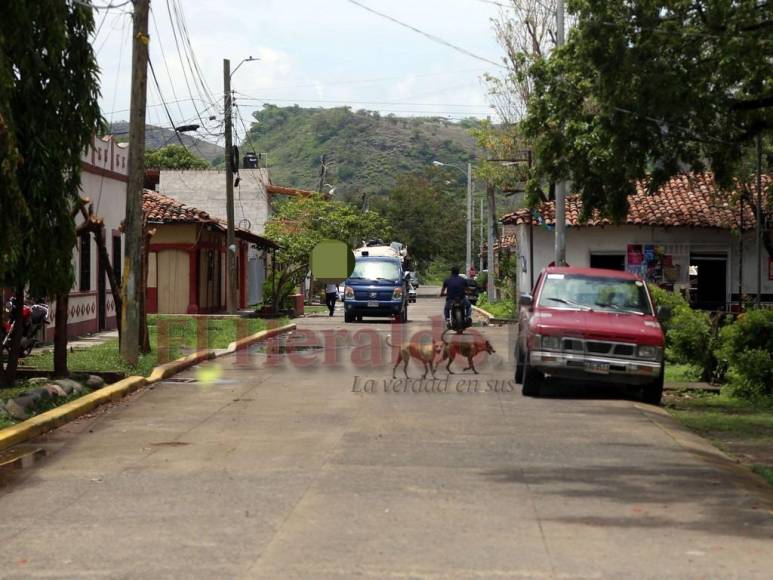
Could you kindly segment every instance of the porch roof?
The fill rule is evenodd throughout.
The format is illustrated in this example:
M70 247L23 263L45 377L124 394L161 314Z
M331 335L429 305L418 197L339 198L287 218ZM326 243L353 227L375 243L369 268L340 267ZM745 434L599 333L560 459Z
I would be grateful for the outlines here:
M150 224L199 224L212 226L223 232L227 232L227 225L224 220L212 217L206 212L184 204L171 197L155 191L144 189L143 194L143 213ZM275 249L279 247L275 242L252 232L237 227L234 232L237 238L257 245L266 249Z
M727 198L739 196L740 187L731 192L721 192L717 186L711 173L676 175L652 194L648 194L644 182L637 183L637 192L628 197L629 211L621 225L635 225L669 227L694 227L728 229L753 229L756 224L756 217L750 204L745 202L742 216L737 206ZM533 214L529 208L523 208L502 217L501 223L517 225L530 223L533 217L534 223L555 225L555 201L549 201L536 206ZM571 195L566 198L566 223L573 227L615 225L611 219L602 216L596 210L586 222L581 221L582 201L580 195ZM767 188L773 181L773 175L763 175L763 188Z

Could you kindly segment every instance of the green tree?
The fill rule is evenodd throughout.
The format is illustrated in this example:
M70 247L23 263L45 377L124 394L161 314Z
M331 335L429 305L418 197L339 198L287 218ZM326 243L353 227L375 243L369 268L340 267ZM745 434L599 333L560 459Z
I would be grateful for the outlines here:
M97 63L90 41L94 26L92 9L71 1L55 2L4 2L0 28L0 144L3 153L0 159L0 222L2 226L3 255L0 266L3 284L13 288L17 298L23 298L26 287L33 296L52 296L70 290L73 279L71 260L75 239L75 225L72 211L77 202L80 182L80 155L102 125L98 104L99 88ZM4 383L14 382L20 335L16 332L11 351L3 375Z
M773 3L754 0L638 0L630 2L609 2L605 0L570 0L567 5L576 22L564 47L554 50L548 58L538 59L530 71L533 83L524 129L533 142L537 163L529 187L534 194L541 178L571 180L576 191L582 194L586 214L596 209L619 219L627 212L627 196L634 192L635 181L648 177L652 190L684 168L713 170L719 185L726 188L742 175L743 163L756 136L773 128L773 40Z
M189 151L186 147L178 144L171 144L155 150L149 150L145 152L145 167L161 169L206 169L211 166L207 161Z
M383 213L395 232L395 239L407 245L409 253L415 262L414 267L424 272L432 262L438 260L447 264L455 264L464 268L466 226L465 191L461 181L456 181L446 184L449 174L447 170L439 169L431 169L423 172L406 174L398 178L397 183L383 202Z
M354 247L362 240L376 237L389 238L392 233L387 221L379 214L372 211L362 212L353 205L343 202L326 200L318 195L304 198L293 198L280 202L273 216L266 224L265 235L277 243L280 247L276 254L277 278L271 280L271 288L280 289L270 294L273 308L279 307L293 290L298 286L309 270L309 259L312 250L317 243L325 239L344 241Z

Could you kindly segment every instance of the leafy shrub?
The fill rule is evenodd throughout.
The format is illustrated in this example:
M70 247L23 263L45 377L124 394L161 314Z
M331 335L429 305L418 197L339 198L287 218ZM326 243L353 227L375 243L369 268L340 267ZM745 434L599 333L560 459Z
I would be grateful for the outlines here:
M747 398L753 398L773 394L773 310L757 309L741 314L734 323L722 329L722 355L726 357L739 379L735 389L737 395Z
M263 303L268 306L272 304L277 291L279 300L278 309L289 309L292 305L292 300L290 296L294 291L296 287L295 283L291 280L282 280L281 271L274 274L269 274L263 285Z
M703 364L709 350L711 339L711 324L707 313L692 309L689 304L680 294L664 290L651 284L649 289L656 306L667 307L670 311L669 315L661 319L661 325L666 335L666 346L675 362L687 364Z

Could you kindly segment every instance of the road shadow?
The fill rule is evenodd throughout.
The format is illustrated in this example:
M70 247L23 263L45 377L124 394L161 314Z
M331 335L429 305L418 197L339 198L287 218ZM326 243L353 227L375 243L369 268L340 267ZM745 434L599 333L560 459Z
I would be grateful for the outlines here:
M603 527L669 529L688 530L760 539L773 539L773 504L767 491L760 488L754 494L750 477L733 466L721 464L715 455L697 450L690 451L702 461L659 462L651 467L640 465L598 465L578 467L567 465L544 466L540 465L487 471L482 474L485 479L502 484L525 484L541 497L559 497L578 502L556 502L553 506L566 505L566 515L554 515L555 507L550 508L551 515L541 519L558 523ZM641 444L628 444L631 454L641 452L648 463L654 463L647 447L657 454L655 447ZM620 508L603 506L605 501L630 507L630 515L620 516ZM587 513L590 500L600 500L599 513Z

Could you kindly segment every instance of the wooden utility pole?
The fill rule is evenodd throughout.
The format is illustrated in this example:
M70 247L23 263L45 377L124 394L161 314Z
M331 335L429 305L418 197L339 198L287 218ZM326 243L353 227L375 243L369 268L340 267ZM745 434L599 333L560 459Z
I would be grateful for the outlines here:
M141 280L143 243L142 234L142 204L144 180L145 128L146 110L148 51L149 38L148 29L149 0L134 0L133 23L132 86L131 93L129 139L129 167L124 228L125 238L125 252L122 289L123 298L122 302L121 325L122 333L120 347L121 356L128 364L136 364L138 360L140 328L140 304L143 285Z
M237 307L237 274L233 188L233 179L232 126L231 78L230 60L224 58L223 63L224 87L224 111L225 133L225 169L226 183L227 241L226 255L227 259L227 278L226 282L227 294L227 310L229 314L235 314Z

